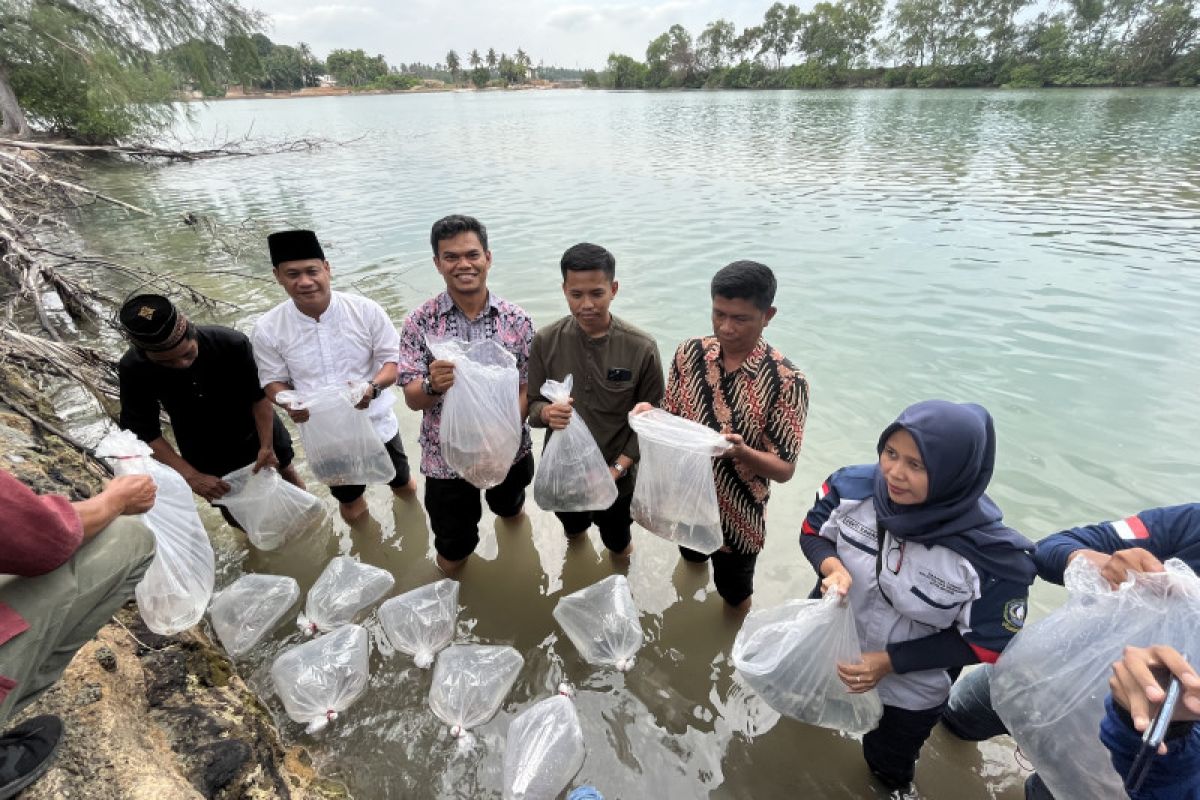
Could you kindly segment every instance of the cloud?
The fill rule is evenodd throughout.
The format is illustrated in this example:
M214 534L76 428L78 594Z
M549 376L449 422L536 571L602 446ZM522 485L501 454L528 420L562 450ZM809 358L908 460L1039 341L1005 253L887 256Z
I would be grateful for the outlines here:
M548 27L570 32L586 30L589 26L599 21L600 17L596 10L590 6L569 6L555 10L546 18L545 23Z

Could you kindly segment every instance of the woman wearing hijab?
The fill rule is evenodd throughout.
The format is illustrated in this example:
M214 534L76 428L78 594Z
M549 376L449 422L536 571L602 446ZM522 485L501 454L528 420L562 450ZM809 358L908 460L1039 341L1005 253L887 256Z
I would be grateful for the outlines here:
M979 405L932 400L911 405L882 434L877 442L878 463L844 467L825 480L803 524L800 541L803 552L822 577L820 591L834 590L849 598L863 651L862 663L839 665L839 675L850 693L877 689L885 709L878 728L864 736L863 751L870 770L890 790L905 790L912 782L918 752L938 719L959 669L969 664L994 661L1024 622L1028 591L1035 575L1031 542L1003 524L1001 511L985 493L994 469L995 437L991 416Z

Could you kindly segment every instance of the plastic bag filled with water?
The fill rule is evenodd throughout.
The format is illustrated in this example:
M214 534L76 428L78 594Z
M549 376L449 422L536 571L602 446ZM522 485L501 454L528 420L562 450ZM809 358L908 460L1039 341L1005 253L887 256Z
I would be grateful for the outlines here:
M387 571L358 561L350 556L339 556L332 559L307 594L305 611L298 617L297 624L306 635L313 635L319 632L326 632L353 622L358 613L376 603L390 591L394 583L394 577Z
M716 494L712 458L725 452L731 445L722 435L705 426L658 409L652 409L643 413L629 415L630 425L639 437L640 461L631 510L634 518L642 527L678 545L707 554L718 550L724 543Z
M324 505L316 496L284 480L276 470L268 466L254 473L252 464L223 476L232 489L223 496L213 501L214 505L224 506L241 526L251 544L262 550L274 550L323 522L326 516Z
M396 649L412 656L417 667L425 669L431 666L438 651L450 644L454 637L458 610L458 582L448 579L444 579L389 599L380 606L378 614L383 631L389 643Z
M317 480L327 486L383 484L395 479L395 468L382 442L373 427L367 410L356 409L354 405L362 399L363 386L333 385L305 392L290 390L279 392L275 401L297 410L309 410L309 420L298 425L307 464Z
M507 734L503 763L505 800L556 800L582 766L585 755L583 736L574 703L565 685L556 696L540 701L513 719Z
M217 636L228 653L235 658L246 653L274 628L299 599L300 591L297 582L292 577L261 574L247 574L217 594L209 610L210 620Z
M1003 652L991 676L991 696L997 713L1057 800L1085 800L1126 797L1122 780L1112 766L1110 754L1098 738L1112 664L1121 659L1124 646L1168 645L1194 659L1200 652L1200 581L1182 560L1167 561L1165 573L1132 573L1132 577L1114 591L1088 559L1074 558L1064 574L1069 599L1047 617L1024 627Z
M495 340L489 339L471 343L453 339L427 337L426 342L434 359L454 362L454 383L446 392L441 412L440 435L442 454L447 464L460 476L481 490L499 485L507 475L520 448L523 432L519 401L520 380L515 357Z
M564 429L548 434L548 441L543 451L534 482L534 500L544 510L564 512L576 512L608 509L618 497L618 489L605 459L580 414L575 411ZM570 400L573 380L568 374L562 383L548 379L541 388L541 394L552 403L564 403Z
M439 653L433 673L429 701L430 707L438 717L449 725L451 735L459 740L459 749L470 749L473 740L469 731L491 719L497 712L514 683L524 663L523 657L512 647L484 645L452 645Z
M270 670L272 681L289 717L295 721L306 725L306 732L312 734L324 729L361 696L368 684L370 643L367 631L359 625L346 625L326 636L298 645L277 657Z
M584 659L589 663L614 667L620 671L626 671L633 666L636 653L643 643L643 632L626 576L613 575L585 588L564 597L558 602L553 612L554 617Z
M141 517L154 536L156 544L155 558L135 589L140 614L150 630L161 635L172 635L191 627L200 621L211 600L215 578L215 556L210 540L197 512L191 489L179 473L153 458L151 448L130 431L121 430L109 433L96 448L96 457L108 459L116 475L147 474L154 480L157 490L155 505Z
M849 733L862 734L874 729L882 717L883 705L875 689L862 693L850 693L837 674L837 663L862 663L862 654L851 606L833 590L820 599L791 601L774 608L752 612L746 619L734 642L731 659L742 678L775 711L806 723Z

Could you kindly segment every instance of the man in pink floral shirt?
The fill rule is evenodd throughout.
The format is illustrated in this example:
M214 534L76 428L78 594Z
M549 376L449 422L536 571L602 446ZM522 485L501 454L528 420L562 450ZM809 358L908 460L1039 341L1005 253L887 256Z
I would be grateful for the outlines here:
M434 359L425 342L427 335L474 341L494 339L515 357L520 377L519 400L522 420L526 415L527 362L533 335L532 319L523 309L496 296L487 289L486 279L493 257L488 249L486 228L471 216L451 215L435 222L430 236L434 262L448 288L408 314L401 332L399 379L409 408L423 412L419 441L422 451L420 470L426 478L425 503L434 535L438 566L449 572L462 564L479 543L478 524L483 514L479 490L449 467L442 456L440 436L442 396L454 384L454 365L448 361ZM500 484L484 492L484 498L492 512L503 518L518 517L523 511L525 490L533 478L534 464L528 427L523 424L522 442L510 472Z

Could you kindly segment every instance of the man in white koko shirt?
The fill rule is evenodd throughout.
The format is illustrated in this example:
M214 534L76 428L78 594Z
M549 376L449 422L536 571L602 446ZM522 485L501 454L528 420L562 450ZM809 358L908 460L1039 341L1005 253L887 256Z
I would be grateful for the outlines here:
M398 496L410 496L415 488L399 434L392 393L385 390L396 383L400 336L384 309L369 298L332 291L330 266L314 232L306 230L292 230L273 233L267 238L275 277L291 298L265 313L255 325L251 338L259 379L268 397L275 403L278 393L291 388L304 393L331 385L369 383L370 389L357 407L365 410L394 464L396 476L389 484ZM330 486L331 493L340 503L341 515L350 523L367 511L363 485ZM308 411L284 407L295 423L307 421Z

